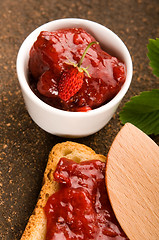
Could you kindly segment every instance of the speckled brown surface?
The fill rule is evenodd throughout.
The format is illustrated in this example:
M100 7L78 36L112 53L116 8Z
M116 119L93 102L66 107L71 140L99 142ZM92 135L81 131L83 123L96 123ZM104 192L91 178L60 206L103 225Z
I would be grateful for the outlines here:
M0 138L1 143L0 166L0 239L7 240L20 239L22 233L36 202L41 185L43 174L46 165L48 154L54 144L67 140L49 134L40 129L30 118L25 108L16 73L16 58L18 50L22 42L29 33L42 24L55 19L69 17L74 17L83 18L95 21L104 25L113 30L126 44L132 56L134 68L134 73L132 83L130 88L113 118L101 131L91 136L81 139L71 139L71 140L86 144L99 153L106 155L113 140L122 125L119 120L118 113L126 101L132 96L137 94L142 91L149 90L159 87L158 79L153 76L151 70L148 65L149 62L146 55L147 51L146 47L149 38L154 38L159 37L159 4L158 0L112 0L114 1L106 0L83 0L79 1L69 0L22 0L5 0L0 3L0 69L0 91L1 95L0 102L0 123L1 127ZM152 137L159 145L159 136Z

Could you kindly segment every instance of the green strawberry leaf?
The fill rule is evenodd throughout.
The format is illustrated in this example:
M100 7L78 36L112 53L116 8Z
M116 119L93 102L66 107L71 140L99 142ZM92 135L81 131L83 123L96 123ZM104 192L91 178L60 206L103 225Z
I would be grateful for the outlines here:
M147 46L148 50L148 54L147 55L150 61L150 65L152 68L153 74L157 76L158 78L159 76L159 38L156 38L156 40L154 39L149 39L149 42Z
M158 135L159 133L159 89L154 89L151 91L146 91L141 93L140 95L132 97L129 102L126 103L122 110L119 114L120 119L123 125L127 122L131 123L140 129L144 132L149 135L151 134Z

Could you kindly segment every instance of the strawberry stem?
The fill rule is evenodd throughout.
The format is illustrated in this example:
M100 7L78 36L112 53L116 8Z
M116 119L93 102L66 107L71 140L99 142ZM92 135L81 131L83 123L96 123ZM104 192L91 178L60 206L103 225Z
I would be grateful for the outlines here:
M87 52L90 47L94 44L99 44L99 42L94 42L96 41L89 43L84 52L82 55L82 56L77 66L80 68L80 67Z

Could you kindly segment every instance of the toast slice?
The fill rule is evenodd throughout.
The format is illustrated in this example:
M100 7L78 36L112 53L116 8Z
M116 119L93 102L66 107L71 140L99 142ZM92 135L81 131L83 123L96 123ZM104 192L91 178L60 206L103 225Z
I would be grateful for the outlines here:
M58 190L59 186L59 184L58 183L54 181L53 174L60 159L60 158L65 157L69 159L71 159L77 162L78 162L95 159L104 162L106 161L106 157L102 155L98 154L97 154L90 148L84 145L73 142L71 142L67 141L67 142L60 143L54 146L51 151L49 155L48 161L44 174L43 183L37 203L32 215L31 216L26 227L24 232L21 238L21 240L45 240L45 239L47 228L46 226L47 222L43 209L49 197Z

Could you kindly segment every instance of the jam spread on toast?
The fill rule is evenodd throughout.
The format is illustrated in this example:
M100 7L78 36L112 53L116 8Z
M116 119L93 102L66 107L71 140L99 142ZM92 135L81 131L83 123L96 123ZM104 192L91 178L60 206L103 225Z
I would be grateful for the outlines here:
M34 93L44 102L58 109L69 111L89 111L99 107L111 100L119 91L124 83L126 78L126 68L124 63L115 57L102 50L99 44L95 44L90 47L81 62L81 68L86 69L88 71L79 72L76 67L79 63L85 50L90 43L96 41L94 37L81 28L70 28L68 29L62 29L52 32L42 31L33 45L30 51L29 64L29 84Z
M47 219L47 229L46 240L128 240L128 239L116 219L110 204L107 193L105 183L105 163L98 160L91 160L79 163L65 158L61 158L54 173L55 180L60 184L60 189L51 196L50 196L44 209Z

